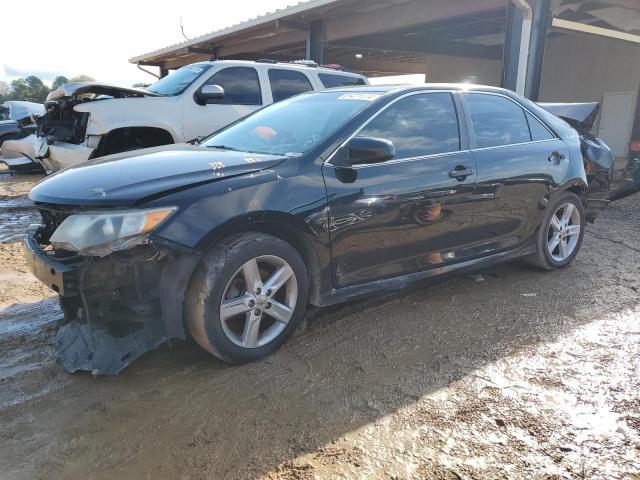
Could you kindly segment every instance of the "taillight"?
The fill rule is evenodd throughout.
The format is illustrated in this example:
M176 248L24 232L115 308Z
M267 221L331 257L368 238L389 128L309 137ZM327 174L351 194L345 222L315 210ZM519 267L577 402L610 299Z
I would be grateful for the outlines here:
M640 152L640 140L633 140L635 141L631 141L629 145L629 150L635 152Z

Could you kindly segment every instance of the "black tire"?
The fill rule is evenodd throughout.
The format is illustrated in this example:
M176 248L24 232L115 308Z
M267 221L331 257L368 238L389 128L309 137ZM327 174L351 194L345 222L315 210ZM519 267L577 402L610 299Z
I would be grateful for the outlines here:
M301 321L305 311L308 295L308 280L307 271L303 260L299 254L292 246L280 239L269 235L258 233L244 233L227 237L209 251L196 271L190 283L185 300L185 317L192 336L200 346L223 361L234 364L241 364L255 361L272 353L288 339ZM238 346L225 332L220 313L221 304L229 283L237 276L240 269L246 262L261 256L271 256L285 261L292 268L297 284L297 299L290 318L283 331L267 344L250 348ZM267 315L267 309L262 310Z
M566 267L575 259L581 247L584 236L585 228L585 218L583 204L580 198L572 192L565 192L560 196L549 204L545 217L539 228L536 238L537 253L523 259L531 265L543 270L548 271ZM568 257L561 261L554 259L547 246L549 235L549 230L552 218L560 207L569 203L573 205L579 213L580 219L580 230L576 244L571 253Z

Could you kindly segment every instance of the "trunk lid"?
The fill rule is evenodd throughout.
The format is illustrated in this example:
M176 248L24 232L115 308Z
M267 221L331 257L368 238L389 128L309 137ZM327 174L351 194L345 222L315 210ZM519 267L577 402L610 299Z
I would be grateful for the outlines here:
M563 119L580 133L589 132L593 127L601 105L597 102L589 102L587 103L539 103L538 105L553 114Z

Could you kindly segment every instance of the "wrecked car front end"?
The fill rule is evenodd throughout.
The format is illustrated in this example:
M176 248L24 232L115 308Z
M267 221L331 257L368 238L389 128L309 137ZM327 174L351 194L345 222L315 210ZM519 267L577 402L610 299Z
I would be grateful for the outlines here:
M0 122L0 162L5 164L12 171L21 172L42 171L41 166L34 161L35 155L34 148L36 124L36 119L44 113L44 105L32 102L20 101L9 101L1 105Z
M101 102L124 98L139 98L157 95L143 90L118 87L96 83L78 82L63 85L49 94L45 103L45 113L37 119L36 137L34 145L35 157L49 172L57 171L86 161L95 156L96 151L99 147L102 136L99 132L92 131L91 108L86 104L94 102Z
M185 338L182 307L187 286L202 253L162 233L178 221L188 205L188 200L171 200L174 193L219 182L228 178L243 178L282 161L283 157L247 154L197 146L173 145L95 159L82 166L69 168L51 176L35 186L29 194L42 218L41 224L31 226L25 240L26 260L34 275L59 295L64 318L54 340L60 363L69 372L84 370L99 374L116 374L137 358L168 340Z
M96 246L79 249L55 238L66 220L92 215L98 228L110 234L109 218L114 218L109 210L88 212L64 206L38 203L37 206L43 218L43 224L30 229L25 240L27 262L35 276L59 294L64 319L54 339L60 363L66 371L86 370L96 374L116 374L137 358L171 338L184 338L184 331L181 325L181 313L175 305L180 305L186 284L198 257L186 249L153 242L146 232ZM116 218L114 222L124 224L129 220ZM148 215L158 214L158 209L153 209Z

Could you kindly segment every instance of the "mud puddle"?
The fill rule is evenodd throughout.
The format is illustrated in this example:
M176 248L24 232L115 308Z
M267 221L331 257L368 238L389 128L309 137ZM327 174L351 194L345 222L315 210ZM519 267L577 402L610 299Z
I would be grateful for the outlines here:
M32 224L41 222L40 216L33 204L28 198L20 197L11 197L9 198L0 198L0 243L6 243L19 241L23 238L28 226Z

